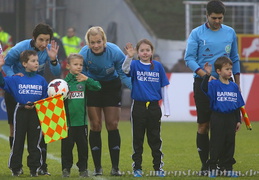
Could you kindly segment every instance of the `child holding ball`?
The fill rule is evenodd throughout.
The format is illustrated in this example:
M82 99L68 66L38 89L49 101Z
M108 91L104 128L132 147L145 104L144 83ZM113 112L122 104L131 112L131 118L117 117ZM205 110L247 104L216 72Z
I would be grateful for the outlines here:
M70 170L73 164L73 153L72 155L74 145L76 142L78 153L78 161L76 164L79 169L79 177L88 177L87 163L88 161L88 141L87 143L88 135L88 126L86 106L87 100L86 93L86 89L93 91L97 91L101 89L101 85L98 81L94 81L93 79L88 77L81 73L83 68L83 57L79 54L71 53L68 58L67 69L69 70L69 74L64 79L68 84L69 88L69 92L68 97L65 101L66 113L67 117L68 137L64 139L62 139L61 144L62 175L64 177L70 177Z

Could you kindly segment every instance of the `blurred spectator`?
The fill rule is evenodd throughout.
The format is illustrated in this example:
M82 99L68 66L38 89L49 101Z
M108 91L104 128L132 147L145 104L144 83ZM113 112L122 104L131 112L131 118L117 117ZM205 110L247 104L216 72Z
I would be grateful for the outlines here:
M75 28L71 27L70 26L67 30L67 35L63 37L62 38L61 40L64 46L67 58L71 53L79 53L79 52L83 46L84 44L82 40L80 39L82 38L80 38L75 35L75 30L76 32Z
M61 38L59 34L55 31L53 33L53 38L61 39L59 38Z
M4 56L6 54L13 45L12 38L10 34L4 31L4 30L2 26L0 26L0 42L2 46Z
M164 65L161 61L161 59L159 55L158 54L154 54L153 59L154 60L158 61L159 62L163 65L165 72L168 73L170 72L169 68Z
M173 72L192 72L190 68L187 67L184 60L185 50L184 50L182 54L182 58L178 60L178 62L173 66L172 71Z

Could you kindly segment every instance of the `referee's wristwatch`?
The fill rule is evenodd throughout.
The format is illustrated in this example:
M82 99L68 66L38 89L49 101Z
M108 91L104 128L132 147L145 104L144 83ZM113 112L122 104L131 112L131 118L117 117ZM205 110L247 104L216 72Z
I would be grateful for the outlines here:
M50 63L55 66L56 65L57 65L58 60L56 59L54 60L50 60Z

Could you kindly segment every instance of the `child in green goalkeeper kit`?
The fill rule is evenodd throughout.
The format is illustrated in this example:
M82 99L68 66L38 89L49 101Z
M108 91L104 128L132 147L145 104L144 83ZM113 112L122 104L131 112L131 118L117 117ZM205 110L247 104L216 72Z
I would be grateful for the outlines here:
M88 177L87 165L88 157L88 126L86 106L87 99L86 98L86 89L89 89L93 91L97 91L101 89L100 83L86 76L81 73L83 66L83 58L81 55L72 53L69 56L67 60L68 61L67 68L69 69L69 73L64 80L68 83L69 89L69 93L68 97L65 101L66 112L68 129L68 138L62 139L61 146L62 170L63 177L69 177L71 168L73 164L73 157L72 150L73 152L74 142L77 146L78 156L78 161L76 164L79 169L79 177Z

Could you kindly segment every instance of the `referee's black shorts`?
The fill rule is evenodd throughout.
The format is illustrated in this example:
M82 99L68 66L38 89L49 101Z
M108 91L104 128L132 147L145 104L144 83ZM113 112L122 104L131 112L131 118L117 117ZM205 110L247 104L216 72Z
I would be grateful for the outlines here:
M201 88L201 84L203 79L201 78L194 78L193 90L194 92L194 98L196 106L197 116L197 123L202 124L210 121L211 113L212 112L210 108L209 98L206 95L202 90Z
M99 81L102 87L101 90L97 91L93 91L87 90L87 106L92 107L110 107L108 106L115 107L120 107L121 105L121 99L122 93L121 82L120 78L116 78L116 79L108 81Z

